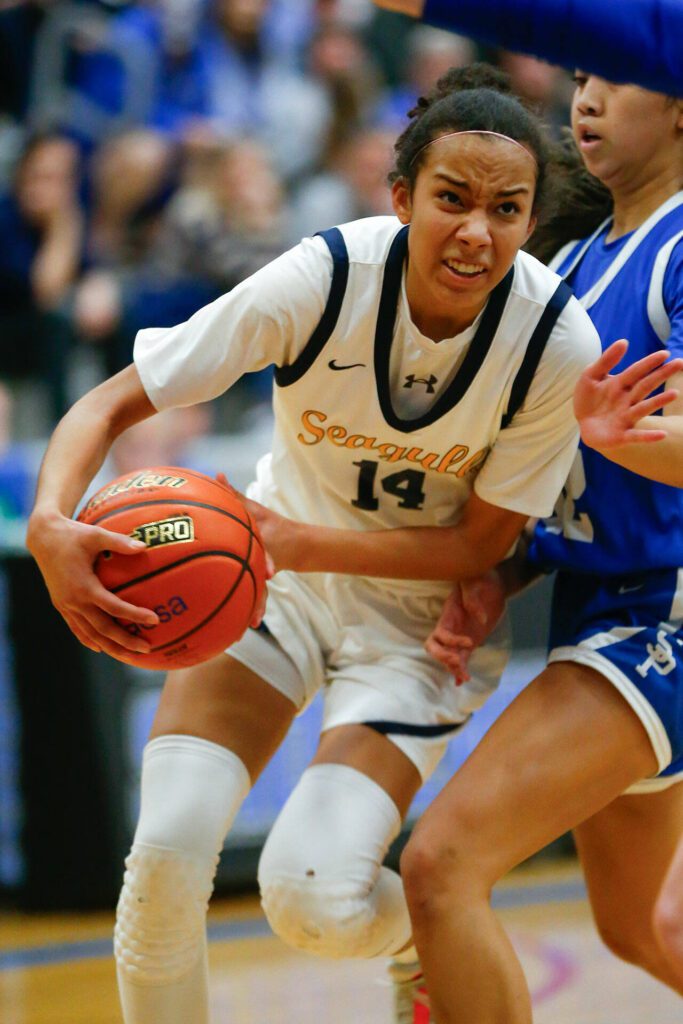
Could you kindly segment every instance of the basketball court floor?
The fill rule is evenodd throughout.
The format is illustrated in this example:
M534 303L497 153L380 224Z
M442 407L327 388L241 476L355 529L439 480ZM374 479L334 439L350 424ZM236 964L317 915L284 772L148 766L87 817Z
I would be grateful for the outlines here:
M621 963L603 948L594 931L579 872L572 863L561 862L517 870L496 892L496 904L522 958L533 994L536 1024L683 1024L683 1000L636 969ZM383 961L326 962L290 951L270 933L254 896L212 904L209 925L213 1022L219 1024L390 1024L390 990L384 980ZM112 915L26 915L7 912L0 916L0 1021L4 1024L120 1024L111 954Z

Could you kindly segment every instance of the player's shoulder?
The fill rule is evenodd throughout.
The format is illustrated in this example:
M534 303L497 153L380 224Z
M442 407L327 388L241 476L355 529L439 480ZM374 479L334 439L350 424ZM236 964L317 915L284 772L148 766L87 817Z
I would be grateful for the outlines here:
M515 259L514 268L515 272L512 289L514 295L522 300L545 305L555 293L561 280L557 273L550 269L535 257L524 251L520 250Z
M360 219L338 225L338 229L343 236L351 263L368 264L384 264L390 247L402 225L398 218L394 216L374 216Z
M548 341L547 350L549 356L555 355L562 361L566 360L584 365L600 356L601 346L598 333L589 315L572 293L561 311ZM557 290L562 281L561 277L528 253L521 251L515 261L515 274L513 289L518 300L545 307Z

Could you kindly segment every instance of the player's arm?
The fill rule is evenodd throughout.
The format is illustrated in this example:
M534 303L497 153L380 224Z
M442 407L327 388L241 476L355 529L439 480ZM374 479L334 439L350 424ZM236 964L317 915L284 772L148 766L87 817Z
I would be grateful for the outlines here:
M501 561L513 546L527 521L527 515L492 505L471 493L458 524L451 527L412 527L380 530L360 531L299 523L280 516L254 502L246 502L259 526L265 545L278 569L289 569L299 572L326 572L400 579L455 580L481 575Z
M473 37L487 43L530 54L568 68L578 66L615 82L634 82L651 89L673 95L683 94L683 65L680 59L680 41L683 37L683 5L679 0L528 0L375 0L376 6L421 18L428 23Z
M584 443L622 467L661 483L683 487L683 359L665 361L670 353L664 351L654 353L628 367L620 373L610 373L624 356L628 347L626 341L618 341L608 348L602 356L584 372L577 385L574 400L574 408ZM652 414L659 409L664 409L664 418ZM667 389L658 393L652 393L666 383Z
M93 570L94 559L101 550L108 549L126 554L138 552L143 543L104 529L75 522L71 517L86 488L100 467L113 441L126 428L156 412L143 388L135 367L131 365L82 397L67 413L57 426L47 449L39 475L35 505L28 524L27 546L39 565L53 602L79 640L92 649L125 657L125 650L146 652L150 647L145 641L131 635L114 621L112 615L148 625L157 624L154 612L131 605L112 594L102 586Z

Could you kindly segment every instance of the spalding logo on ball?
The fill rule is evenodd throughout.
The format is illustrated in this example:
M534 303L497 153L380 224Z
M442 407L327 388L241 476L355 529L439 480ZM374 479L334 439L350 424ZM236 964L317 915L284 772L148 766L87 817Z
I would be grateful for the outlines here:
M89 499L77 518L82 522L128 535L145 543L146 549L130 556L104 551L96 559L95 570L103 585L129 603L154 610L160 621L152 628L129 622L120 623L131 633L145 637L152 645L149 654L128 652L127 661L151 669L174 669L193 666L221 653L244 634L262 597L265 581L265 558L263 546L254 523L241 501L222 484L201 473L176 467L155 467L119 477L105 486Z

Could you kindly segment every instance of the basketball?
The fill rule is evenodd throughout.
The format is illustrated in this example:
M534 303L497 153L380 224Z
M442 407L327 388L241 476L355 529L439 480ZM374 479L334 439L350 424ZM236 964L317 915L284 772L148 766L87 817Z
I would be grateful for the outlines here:
M239 498L217 481L201 473L177 467L150 467L114 479L90 498L78 515L78 521L126 534L144 542L147 547L138 554L125 555L104 551L96 559L95 571L105 587L130 603L154 610L160 621L152 628L129 622L120 622L131 633L147 638L152 648L147 655L129 651L125 661L150 669L174 669L193 666L216 656L241 637L246 630L262 596L265 583L265 553L255 525Z

